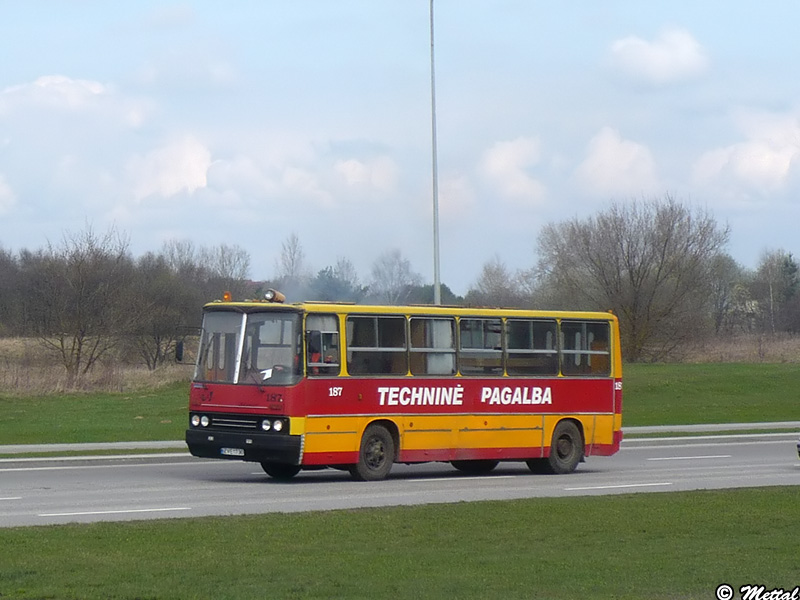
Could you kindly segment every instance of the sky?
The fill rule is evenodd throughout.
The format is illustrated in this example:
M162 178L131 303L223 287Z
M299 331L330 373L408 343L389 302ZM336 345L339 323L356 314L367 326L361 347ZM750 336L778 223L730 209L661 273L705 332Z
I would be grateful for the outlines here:
M425 282L433 282L433 203L430 0L276 0L209 2L0 0L0 247L12 251L40 249L88 226L100 234L112 228L128 237L133 256L159 250L166 241L190 241L196 246L236 245L249 252L254 280L275 278L283 244L295 234L312 274L347 257L366 283L377 256L398 249ZM745 267L754 268L765 251L778 249L797 254L800 217L800 35L800 4L794 0L648 1L434 0L434 45L441 282L462 295L477 281L483 264L498 258L511 271L535 266L537 234L543 225L595 215L613 203L672 196L730 227L729 254Z

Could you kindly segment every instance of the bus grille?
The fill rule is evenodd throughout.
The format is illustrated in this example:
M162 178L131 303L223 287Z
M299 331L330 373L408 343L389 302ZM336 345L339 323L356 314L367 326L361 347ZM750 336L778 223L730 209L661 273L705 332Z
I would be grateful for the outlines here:
M219 429L254 430L259 428L259 419L251 416L229 415L213 415L211 426Z

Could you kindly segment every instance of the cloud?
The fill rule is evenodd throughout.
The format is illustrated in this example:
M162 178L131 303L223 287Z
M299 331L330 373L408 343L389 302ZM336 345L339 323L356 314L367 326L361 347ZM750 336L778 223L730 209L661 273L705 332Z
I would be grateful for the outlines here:
M44 113L62 116L66 112L105 117L131 127L141 126L151 111L150 103L120 96L114 87L97 81L71 78L60 75L45 75L31 82L10 86L0 91L0 117L16 114Z
M780 191L800 173L800 113L784 113L740 112L733 117L746 140L737 143L713 149L701 155L694 165L694 180L700 184L745 185L755 191L766 192Z
M703 48L687 30L674 28L664 30L651 42L635 36L631 36L615 41L611 46L610 59L614 68L637 82L658 86L666 85L696 78L708 69L709 60Z
M626 195L636 195L656 191L659 187L654 159L649 149L645 146L629 140L624 140L616 130L610 127L605 127L588 142L587 157L577 168L575 174L581 184L588 192L603 196Z
M9 212L16 203L17 201L16 196L6 180L4 175L0 173L0 215Z
M32 83L16 85L5 88L0 94L0 114L18 107L34 105L52 108L74 110L87 108L94 105L97 98L110 93L110 88L104 84L94 81L70 78L58 75L41 76Z
M127 171L132 187L134 198L140 200L151 196L170 197L184 191L190 193L207 186L207 174L212 162L210 152L201 142L190 136L183 138L151 151L143 156L135 156L128 162Z
M343 159L336 161L333 168L336 173L341 176L348 186L368 186L380 191L390 191L395 188L398 177L398 169L393 160L385 156L380 156L365 161L353 158Z
M539 140L532 138L520 137L514 140L497 142L490 148L484 152L480 162L480 169L486 179L508 199L530 202L537 202L543 199L546 193L545 187L541 182L530 175L527 170L539 163L541 155Z

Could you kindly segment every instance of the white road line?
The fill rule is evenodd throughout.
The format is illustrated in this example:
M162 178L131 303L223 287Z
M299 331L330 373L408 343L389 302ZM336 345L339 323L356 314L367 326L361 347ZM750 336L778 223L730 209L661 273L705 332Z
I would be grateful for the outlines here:
M714 459L731 458L732 455L705 455L701 456L685 456L663 457L649 458L645 460L652 461L659 461L682 460Z
M23 498L21 497L0 497L0 501L7 501L20 500Z
M414 482L418 483L441 482L451 482L474 481L478 480L483 481L489 481L503 479L514 479L518 476L512 475L498 475L494 476L490 475L478 476L461 476L455 475L451 477L431 478L408 479L408 483Z
M573 491L596 490L613 489L634 488L643 487L666 486L674 485L672 482L662 482L660 483L625 484L619 485L596 486L576 487L563 488L566 491Z
M71 512L59 513L48 513L38 514L39 517L55 517L78 516L114 514L146 513L176 511L182 511L193 510L189 507L166 507L164 508L142 509L110 510L100 511Z

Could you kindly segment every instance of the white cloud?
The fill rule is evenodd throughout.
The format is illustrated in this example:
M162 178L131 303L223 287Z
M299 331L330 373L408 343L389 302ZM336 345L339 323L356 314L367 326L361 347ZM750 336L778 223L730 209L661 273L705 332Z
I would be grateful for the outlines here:
M93 80L75 79L59 75L46 75L38 78L32 82L10 86L0 91L0 117L17 113L24 114L28 111L40 111L36 114L46 113L61 114L66 111L97 116L109 117L114 121L133 127L141 126L152 109L149 102L121 96L114 87Z
M771 192L783 189L794 175L800 174L800 114L784 114L740 112L735 118L738 128L747 138L743 141L706 152L695 162L694 173L695 181L702 184L719 183L726 187L730 184L747 186L756 191Z
M539 163L541 155L539 139L520 137L511 141L497 142L483 154L480 165L481 172L501 193L509 199L531 202L537 202L544 198L546 191L544 185L526 171Z
M135 199L140 200L150 196L170 197L184 191L190 193L207 186L207 175L211 162L210 152L200 141L188 136L156 149L143 156L136 156L129 161L127 169Z
M586 158L578 167L575 174L583 187L590 193L603 196L616 195L635 195L657 191L659 184L654 160L650 151L646 146L629 140L624 140L616 130L610 127L605 127L589 141Z
M398 177L398 169L396 164L388 157L383 156L364 161L352 158L339 160L334 164L334 171L342 177L348 186L356 186L367 185L381 191L392 191L396 185Z
M475 192L466 176L453 174L441 178L439 186L439 200L440 214L454 220L457 219L469 220L472 210L477 206L477 200Z
M10 211L17 201L16 196L6 180L4 175L0 173L0 215Z
M689 32L683 29L665 29L651 42L636 36L630 36L616 41L612 44L610 53L612 65L626 75L639 82L659 86L695 78L705 72L709 64L709 60L704 49Z
M0 94L0 113L21 106L33 105L74 110L93 105L97 97L110 94L110 89L104 84L94 81L70 78L58 75L41 76L32 83L16 85L5 88Z

